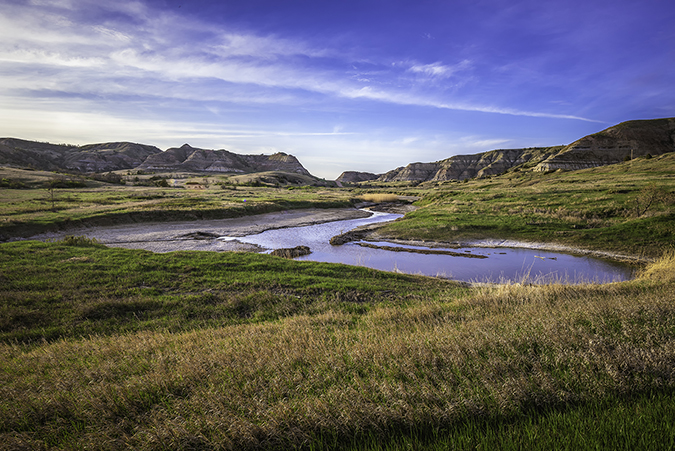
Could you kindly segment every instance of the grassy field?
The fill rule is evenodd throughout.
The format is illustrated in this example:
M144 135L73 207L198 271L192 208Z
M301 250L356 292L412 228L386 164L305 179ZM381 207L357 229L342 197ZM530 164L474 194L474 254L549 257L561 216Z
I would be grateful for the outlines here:
M336 449L382 449L441 449L451 444L462 450L508 446L546 449L561 442L617 449L661 449L675 444L675 259L672 254L651 265L634 281L605 285L558 286L502 286L467 289L446 281L342 266L291 261L255 254L216 254L192 252L156 254L135 250L108 249L76 239L59 243L13 242L1 246L3 317L0 356L0 448L134 449ZM559 434L573 434L570 442Z
M672 249L675 159L670 155L598 169L538 175L522 171L461 183L392 184L379 187L326 188L210 186L198 190L144 186L119 186L87 181L87 187L56 189L53 210L49 191L37 181L0 189L4 234L63 226L69 223L150 218L250 214L258 210L352 203L355 198L390 202L394 194L420 197L419 209L387 227L386 232L396 237L450 241L494 236L547 241L655 257L632 281L601 285L505 285L468 288L448 281L340 265L291 261L263 254L180 252L163 254L105 247L77 236L50 243L28 241L0 243L0 449L310 449L389 450L496 449L672 449L675 445L675 254Z
M252 186L231 184L228 177L190 177L186 174L177 186L155 186L151 179L156 176L155 182L170 180L166 176L144 175L134 184L133 180L139 176L128 176L130 182L125 185L114 184L38 171L24 171L0 168L0 178L7 181L5 189L0 188L0 237L26 237L47 231L62 230L81 225L94 226L156 221L212 219L219 219L301 208L338 208L351 206L350 192L309 185L265 186ZM80 182L83 186L48 189L49 184L60 180Z
M544 174L518 169L499 176L462 182L428 182L414 186L408 183L368 184L344 188L304 185L248 186L233 184L242 177L191 177L185 174L179 187L133 185L134 176L128 176L128 185L112 185L90 180L82 188L57 188L52 191L40 187L60 176L37 171L0 170L0 178L34 189L0 188L0 237L29 236L49 230L66 229L75 225L105 225L151 221L213 219L235 217L290 209L316 207L348 207L360 201L388 202L400 195L419 197L417 210L380 230L384 235L394 238L452 242L489 238L502 238L563 244L575 247L617 252L653 258L672 245L675 232L675 153L652 158L641 158L619 164L585 170ZM138 182L147 184L154 176L164 180L172 174L158 176L147 174Z
M400 238L452 241L488 238L505 238L528 241L551 242L589 249L607 250L651 257L659 256L665 248L672 246L675 233L675 154L666 154L659 157L637 159L620 164L578 171L543 174L523 171L511 172L497 177L459 182L445 182L441 184L424 184L417 187L424 195L418 210L407 215L405 220L390 224L383 230L388 236Z

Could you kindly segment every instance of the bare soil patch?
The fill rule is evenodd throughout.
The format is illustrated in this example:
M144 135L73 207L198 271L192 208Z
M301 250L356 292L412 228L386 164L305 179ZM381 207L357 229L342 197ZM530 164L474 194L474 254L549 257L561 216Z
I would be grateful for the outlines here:
M82 235L95 239L108 246L149 250L155 252L167 252L183 250L226 251L247 251L258 252L263 250L257 246L240 242L235 240L227 241L217 240L216 237L239 237L263 232L272 229L305 226L334 221L362 218L370 216L369 212L356 209L304 209L302 210L290 210L243 217L214 220L203 220L176 222L161 222L105 227L71 229L65 232L41 234L29 238L38 240L59 239L66 235Z

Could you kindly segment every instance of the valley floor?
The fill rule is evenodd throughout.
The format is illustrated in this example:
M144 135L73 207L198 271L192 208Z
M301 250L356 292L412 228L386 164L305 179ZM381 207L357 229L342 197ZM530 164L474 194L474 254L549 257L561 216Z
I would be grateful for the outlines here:
M356 209L314 209L291 210L234 218L207 220L168 222L156 222L137 224L131 224L109 227L83 228L75 228L56 233L44 233L30 238L40 240L59 239L67 235L84 235L97 240L102 244L131 249L143 249L155 252L163 252L191 250L240 251L258 251L255 246L235 241L230 242L218 241L217 246L213 244L213 238L219 236L237 237L260 233L272 229L306 226L328 222L368 217L371 213Z

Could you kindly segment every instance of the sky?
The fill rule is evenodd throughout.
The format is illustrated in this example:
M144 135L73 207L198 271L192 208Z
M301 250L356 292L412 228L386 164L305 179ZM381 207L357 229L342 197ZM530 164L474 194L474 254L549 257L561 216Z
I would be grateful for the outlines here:
M348 170L382 173L410 163L438 161L459 154L472 154L495 149L561 145L627 120L675 117L675 3L671 0L283 0L0 0L0 136L59 143L80 144L125 141L154 145L162 149L184 145L249 154L284 152L295 155L313 175L331 180Z

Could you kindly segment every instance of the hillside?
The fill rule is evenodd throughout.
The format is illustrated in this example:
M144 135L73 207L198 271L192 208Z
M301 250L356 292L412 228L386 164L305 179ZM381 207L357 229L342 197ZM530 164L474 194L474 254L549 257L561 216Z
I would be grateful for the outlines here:
M336 180L337 182L344 183L356 183L365 181L369 181L379 179L380 175L372 173L367 172L349 171L344 171Z
M125 170L163 171L221 173L246 173L272 171L280 171L305 175L311 175L294 156L279 152L272 155L240 155L224 150L213 150L194 148L187 144L163 151L156 147L148 145L126 142L104 143L81 146L45 143L11 138L0 138L0 165L17 168L78 173L95 173Z
M565 147L560 151L545 159L534 168L539 171L548 171L560 169L570 170L581 169L619 163L626 159L649 155L654 156L673 151L675 150L675 118L667 118L665 119L628 121L609 128L598 133L584 137Z
M668 152L675 151L675 117L665 119L628 121L609 128L595 134L584 137L566 146L543 147L495 150L472 155L460 155L432 163L412 163L404 167L399 167L380 176L377 180L384 182L407 181L435 181L462 180L500 174L514 168L531 168L536 171L575 170L614 164L633 158L647 155L656 156Z
M107 172L134 168L139 165L149 156L162 152L157 147L127 142L121 142L94 144L79 146L64 144L53 144L10 138L0 138L0 165L21 168L28 168L40 170L71 172Z
M232 173L244 173L274 171L279 171L307 175L311 175L294 156L279 152L272 155L240 155L224 150L213 150L194 148L187 144L185 144L179 148L171 148L163 152L149 156L137 169L151 171L178 171L201 172Z

